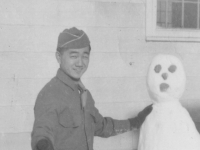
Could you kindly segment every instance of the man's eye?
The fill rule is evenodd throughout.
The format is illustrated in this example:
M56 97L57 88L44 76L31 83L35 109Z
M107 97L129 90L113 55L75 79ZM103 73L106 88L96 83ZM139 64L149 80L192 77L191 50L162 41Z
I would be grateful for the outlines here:
M72 55L69 57L73 58L77 58L77 56L76 55Z
M88 55L84 55L83 57L84 59L88 59L90 57Z

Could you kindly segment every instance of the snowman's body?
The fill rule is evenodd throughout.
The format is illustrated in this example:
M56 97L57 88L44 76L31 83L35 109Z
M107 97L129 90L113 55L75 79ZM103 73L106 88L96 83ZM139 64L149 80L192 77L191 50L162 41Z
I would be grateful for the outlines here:
M153 109L151 113L146 119L141 129L140 136L139 146L139 150L200 150L200 137L190 116L186 109L182 107L180 103L169 102L169 103L158 104L154 104Z
M147 82L150 96L154 101L153 109L146 119L141 128L139 141L138 150L200 150L200 136L188 112L181 104L179 100L184 90L185 86L185 73L182 65L178 58L168 55L157 55L154 59L151 65L150 65Z

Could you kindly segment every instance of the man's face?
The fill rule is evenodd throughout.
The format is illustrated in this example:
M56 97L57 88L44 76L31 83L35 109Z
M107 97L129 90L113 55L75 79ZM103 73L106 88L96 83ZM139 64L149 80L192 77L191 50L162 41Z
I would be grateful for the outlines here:
M89 62L90 51L89 47L85 47L87 48L75 49L64 50L62 53L56 52L56 56L57 60L60 65L60 67L65 73L66 74L74 80L79 80L86 70L87 70Z

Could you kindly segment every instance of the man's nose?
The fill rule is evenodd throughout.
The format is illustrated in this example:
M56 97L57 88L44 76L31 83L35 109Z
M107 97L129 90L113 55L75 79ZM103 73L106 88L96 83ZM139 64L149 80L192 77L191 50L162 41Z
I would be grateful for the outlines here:
M77 61L77 65L79 66L83 66L83 60L80 56Z
M168 77L168 74L167 73L163 73L162 76L162 77L165 81Z

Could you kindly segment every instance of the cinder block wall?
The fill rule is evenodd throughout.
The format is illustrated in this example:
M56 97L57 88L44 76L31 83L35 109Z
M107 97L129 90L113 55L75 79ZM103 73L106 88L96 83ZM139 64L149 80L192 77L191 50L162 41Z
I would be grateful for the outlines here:
M90 38L92 47L90 63L88 70L83 77L83 81L92 94L96 102L96 106L103 116L110 116L116 119L126 119L134 116L142 109L146 106L151 103L146 87L146 77L148 66L153 56L157 53L178 53L182 58L186 70L188 82L186 90L181 101L190 111L195 120L200 120L198 113L200 106L200 74L200 56L199 43L145 42L145 0L42 0L34 0L30 1L24 0L0 0L0 7L0 90L0 150L31 150L30 145L30 131L31 133L34 118L33 113L33 108L37 94L41 89L56 73L58 66L55 57L55 53L58 35L63 29L75 26L85 31ZM94 150L132 150L137 147L138 137L138 130L113 137L105 139L95 137Z

